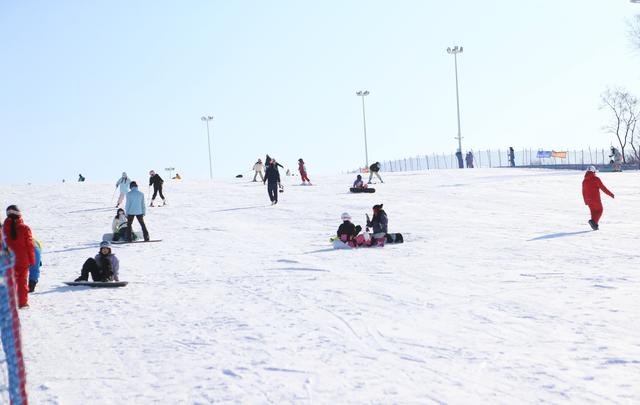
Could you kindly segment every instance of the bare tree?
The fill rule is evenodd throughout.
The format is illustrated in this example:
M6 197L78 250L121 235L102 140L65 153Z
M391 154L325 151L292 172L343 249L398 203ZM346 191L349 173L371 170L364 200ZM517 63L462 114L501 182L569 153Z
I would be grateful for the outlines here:
M640 106L637 98L626 90L618 88L613 90L609 89L601 95L601 109L608 109L611 113L611 118L609 123L602 128L608 133L616 136L620 146L623 160L626 164L625 148L630 140L635 153L636 147L640 146L640 139L634 139L636 124L640 114Z

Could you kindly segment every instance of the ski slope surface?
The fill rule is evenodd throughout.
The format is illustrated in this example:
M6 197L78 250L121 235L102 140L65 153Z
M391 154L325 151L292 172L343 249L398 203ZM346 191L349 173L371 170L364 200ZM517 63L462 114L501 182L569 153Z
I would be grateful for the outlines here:
M598 174L616 198L602 197L605 209L599 231L591 231L581 195L582 172L510 169L476 169L382 174L385 184L376 184L376 194L348 194L353 175L313 178L314 186L297 186L297 178L284 178L285 190L276 206L270 206L265 186L244 178L194 182L186 180L164 182L168 206L148 208L146 222L152 238L163 242L112 247L120 261L120 278L130 285L110 290L63 285L77 277L84 261L97 253L102 234L110 231L114 211L113 184L77 184L0 186L3 205L18 204L35 237L44 243L42 276L28 308L20 311L30 401L37 404L189 404L234 403L252 404L423 403L640 403L640 315L638 253L640 174L633 172ZM328 241L340 224L340 213L348 211L359 226L377 203L383 203L389 218L389 232L403 232L405 244L353 250L334 250ZM146 185L146 177L132 178Z

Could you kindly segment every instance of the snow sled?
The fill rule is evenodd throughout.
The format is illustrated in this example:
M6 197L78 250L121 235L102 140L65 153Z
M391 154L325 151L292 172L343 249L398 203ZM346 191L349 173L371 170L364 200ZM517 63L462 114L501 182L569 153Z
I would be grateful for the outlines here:
M243 175L241 174L239 174L234 177L238 178L243 178Z
M398 233L390 233L392 234L387 233L385 237L386 237L386 243L391 244L396 244L403 243L403 238L402 234Z
M350 188L350 190L351 193L375 193L375 189L373 188L353 188L354 187Z
M102 237L102 241L105 241L114 242L113 239L113 233L104 233ZM143 238L143 233L140 231L135 231L133 232L137 239L142 240ZM119 241L114 241L117 242Z
M124 287L129 283L126 281L120 281L116 282L116 281L105 282L81 281L77 282L64 282L64 284L71 286L84 286L102 288L109 288Z
M334 250L335 249L353 249L353 247L342 241L336 238L332 242Z

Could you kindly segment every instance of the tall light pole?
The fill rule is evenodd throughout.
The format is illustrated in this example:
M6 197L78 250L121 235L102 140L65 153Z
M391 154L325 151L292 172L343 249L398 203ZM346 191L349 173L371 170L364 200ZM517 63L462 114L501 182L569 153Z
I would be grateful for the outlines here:
M366 125L365 104L365 96L369 95L370 94L368 90L363 90L365 91L358 91L357 90L356 95L361 97L362 99L363 122L364 135L365 147L365 153L366 165L365 167L369 168L368 161L368 151L367 144Z
M458 133L457 137L459 145L458 150L460 154L459 161L459 165L462 169L462 163L461 156L462 152L461 139L462 139L461 132L460 119L459 96L458 84L457 61L457 54L463 52L463 47L454 46L454 48L447 48L447 52L454 55L455 76L456 90L457 119Z
M212 179L212 166L211 153L210 138L209 125L209 121L213 121L213 116L202 116L201 119L202 121L206 122L207 129L208 147L209 157L210 175L210 179Z

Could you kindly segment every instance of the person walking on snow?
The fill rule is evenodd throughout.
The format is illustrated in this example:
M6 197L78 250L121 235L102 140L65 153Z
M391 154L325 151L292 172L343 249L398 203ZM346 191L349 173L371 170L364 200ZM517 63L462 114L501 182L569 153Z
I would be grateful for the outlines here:
M277 204L278 200L278 188L281 188L280 177L279 173L275 159L270 159L270 163L266 170L265 175L265 179L263 180L263 184L267 183L267 188L268 194L272 204L273 205Z
M28 307L29 277L29 267L35 265L35 249L31 230L23 221L21 212L16 205L9 205L6 210L7 217L4 222L3 227L3 231L6 236L6 243L8 247L15 255L15 264L11 276L15 282L18 298L18 308Z
M116 188L120 187L120 193L116 207L117 208L121 205L124 200L125 196L128 192L131 181L128 177L126 172L123 172L121 178L117 181L115 186Z
M132 225L135 216L142 228L144 240L149 242L149 234L144 221L144 216L146 212L146 208L144 198L144 194L138 190L137 182L132 181L130 185L131 190L127 194L127 199L125 209L126 214L127 212L127 220L126 239L128 242L132 242Z
M614 199L614 194L605 187L600 179L596 175L596 170L595 166L591 165L586 172L582 184L582 193L585 205L589 207L591 215L591 218L588 222L594 231L599 229L599 221L603 213L603 207L600 196L600 190Z
M166 205L166 201L162 191L163 184L163 180L153 169L149 173L150 177L149 182L149 186L153 185L154 192L151 200L150 207L154 207L154 201L158 193L163 201L163 205Z
M368 184L370 184L374 174L375 174L378 179L379 179L381 183L385 183L384 182L380 176L379 173L381 167L380 162L376 162L369 167L370 175L369 179Z
M308 181L308 185L311 185L310 179L308 178L305 164L302 158L298 159L298 166L302 181L302 185L304 185L306 180L307 183Z
M257 176L259 175L261 179L261 181L264 181L264 174L263 176L264 165L260 158L255 164L254 163L253 169L255 173L254 174L253 182L257 182Z
M29 267L29 278L28 282L29 292L34 292L39 279L40 272L40 268L42 264L41 259L42 249L42 245L40 241L36 239L33 239L34 243L35 264Z

